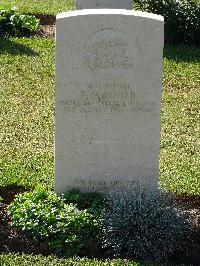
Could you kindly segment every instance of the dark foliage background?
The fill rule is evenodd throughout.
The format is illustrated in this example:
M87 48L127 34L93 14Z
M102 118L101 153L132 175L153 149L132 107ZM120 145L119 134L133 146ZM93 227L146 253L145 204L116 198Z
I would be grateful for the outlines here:
M192 0L179 0L181 1L175 0L134 0L134 4L136 9L153 13L158 14L164 16L165 20L165 42L172 44L179 44L200 45L200 5L198 1Z

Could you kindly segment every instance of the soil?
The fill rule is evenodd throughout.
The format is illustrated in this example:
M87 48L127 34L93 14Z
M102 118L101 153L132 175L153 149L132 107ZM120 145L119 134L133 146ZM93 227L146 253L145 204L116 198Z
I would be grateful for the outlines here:
M38 243L38 242L34 240L29 238L21 233L18 232L12 228L11 229L10 222L11 222L9 217L7 213L7 205L5 204L0 203L0 252L8 253L9 252L15 252L31 254L41 254L46 255L51 254L47 244L43 243Z
M51 25L41 25L39 30L35 31L37 32L33 34L33 36L47 38L54 38L55 36L55 24Z
M39 30L38 30L34 33L31 35L33 36L47 38L53 38L55 37L55 33L56 25L55 27L56 17L52 15L49 15L35 14L36 17L40 19L40 26Z
M28 237L22 233L17 231L11 227L11 220L7 212L7 207L10 202L12 202L16 194L28 190L23 187L7 187L5 188L0 188L0 195L3 199L3 203L0 201L0 251L5 253L14 252L32 254L38 255L39 254L46 256L52 254L49 248L47 243L37 241ZM193 225L193 228L189 236L181 242L174 255L170 259L171 262L176 263L181 263L193 265L200 265L200 201L199 197L181 197L175 198L176 204L181 207L184 207L189 214Z
M40 25L51 25L55 24L56 20L56 16L52 15L44 14L45 15L41 14L34 14L36 18L38 18L40 21Z
M200 265L200 197L198 196L189 196L185 195L187 196L183 196L175 197L174 199L175 203L178 208L183 209L188 213L192 227L192 229L189 235L180 244L172 258L171 258L173 262L180 263L186 263L192 265Z
M40 25L39 29L34 32L30 33L29 31L25 31L19 34L13 33L8 33L0 29L0 36L7 37L11 36L18 37L23 37L30 38L34 37L47 38L54 38L55 36L55 24L51 25Z

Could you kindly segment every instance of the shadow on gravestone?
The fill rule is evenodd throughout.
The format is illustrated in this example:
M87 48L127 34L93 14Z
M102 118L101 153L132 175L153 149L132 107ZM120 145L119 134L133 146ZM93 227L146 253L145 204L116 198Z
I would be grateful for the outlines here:
M32 49L22 44L16 42L5 37L1 37L3 38L0 38L0 54L4 54L7 53L13 55L23 55L34 56L38 56L39 54L40 53L36 52Z

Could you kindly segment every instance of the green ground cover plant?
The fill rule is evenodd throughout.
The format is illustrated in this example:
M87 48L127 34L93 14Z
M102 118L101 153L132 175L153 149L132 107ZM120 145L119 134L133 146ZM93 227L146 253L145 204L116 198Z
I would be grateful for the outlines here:
M99 213L102 207L98 207L98 212L95 204L97 196L93 194L90 197L87 193L85 199L90 198L91 200L88 209L79 209L78 206L70 202L67 204L65 199L56 195L55 192L47 191L43 186L37 186L33 192L27 192L17 195L13 202L8 206L8 212L12 220L12 226L27 235L32 237L38 241L46 241L53 253L61 254L67 256L82 255L84 250L85 255L91 256L93 253L97 255L95 252L101 251L101 246L103 234L100 216Z
M54 78L55 44L53 40L49 39L0 38L0 89L1 134L0 175L0 186L14 185L34 188L39 183L45 185L47 189L52 189L54 185L54 157L53 153L54 135L54 90L55 82ZM199 115L200 97L199 93L200 83L200 48L184 46L167 46L164 51L163 90L161 124L160 176L159 181L160 186L166 190L179 194L200 195L199 179L200 173L200 146Z
M86 193L81 193L79 190L73 189L72 190L64 194L64 198L66 203L72 203L76 205L81 210L87 209L91 214L95 214L95 216L99 216L101 213L101 211L102 209L107 207L107 205L105 199L100 194L96 192Z
M11 5L3 6L0 5L0 33L6 35L19 35L24 36L22 35L30 34L35 31L39 28L39 19L32 15L26 15L18 13L15 8L10 6Z
M18 8L19 12L22 12L28 14L41 14L56 15L56 14L64 11L73 10L75 7L74 0L58 0L60 1L54 0L1 0L1 4L3 5L10 4Z

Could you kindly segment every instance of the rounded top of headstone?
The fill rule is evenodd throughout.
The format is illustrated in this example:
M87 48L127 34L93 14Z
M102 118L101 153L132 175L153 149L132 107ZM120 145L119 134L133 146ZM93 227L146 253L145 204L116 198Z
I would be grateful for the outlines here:
M80 10L81 9L98 9L102 8L113 9L132 9L132 0L76 0L76 9Z

